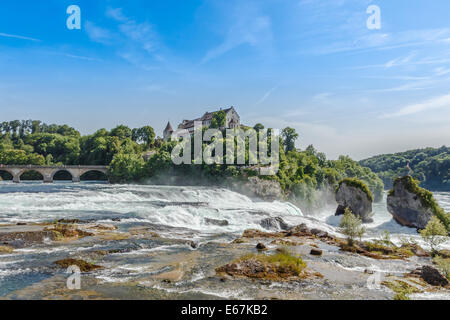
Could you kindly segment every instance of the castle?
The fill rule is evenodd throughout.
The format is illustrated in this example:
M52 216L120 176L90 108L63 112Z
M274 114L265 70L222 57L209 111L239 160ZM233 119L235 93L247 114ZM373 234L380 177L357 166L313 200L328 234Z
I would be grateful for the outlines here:
M210 127L214 114L221 111L225 111L226 117L225 128L236 128L240 126L240 117L233 106L229 108L212 112L206 112L202 117L192 120L183 120L178 126L177 130L188 130L190 134L194 132L194 123L202 121L202 126ZM173 133L174 131L169 121L163 133L163 137L164 141L168 141Z

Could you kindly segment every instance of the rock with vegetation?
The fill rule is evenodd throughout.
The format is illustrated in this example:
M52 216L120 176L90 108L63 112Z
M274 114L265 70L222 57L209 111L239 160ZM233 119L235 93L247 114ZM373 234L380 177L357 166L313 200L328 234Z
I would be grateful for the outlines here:
M227 265L217 268L216 271L219 275L227 275L235 277L243 277L276 281L280 281L289 280L297 278L302 278L306 276L305 272L306 264L300 256L294 255L287 251L282 249L278 253L269 255L263 254L250 254L242 257Z
M373 196L371 192L365 183L357 179L351 178L347 178L340 181L339 185L336 191L336 200L339 206L336 211L336 215L343 215L346 208L350 209L353 214L361 218L364 223L369 223L373 221L371 217L372 213L372 208Z
M54 263L62 268L67 268L71 266L75 266L79 267L81 272L88 272L103 268L104 267L100 266L87 262L83 260L75 259L67 258L69 259L64 259L56 261Z
M434 198L432 193L418 186L418 181L409 176L404 176L395 180L393 189L389 193L387 199L387 206L388 210L393 216L396 221L403 226L415 228L420 230L424 229L432 217L437 216L448 230L450 223L449 216L439 206Z

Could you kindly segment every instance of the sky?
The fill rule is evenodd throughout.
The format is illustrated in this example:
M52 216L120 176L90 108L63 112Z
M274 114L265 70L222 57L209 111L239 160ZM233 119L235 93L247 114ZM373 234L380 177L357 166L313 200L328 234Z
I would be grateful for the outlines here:
M200 117L204 112L234 106L240 115L242 123L251 126L257 123L280 129L289 126L295 128L300 136L297 144L300 149L312 144L333 160L342 154L359 159L382 153L391 153L416 148L450 145L450 0L373 0L172 0L52 0L30 1L18 0L0 2L0 120L38 119L48 123L68 124L89 135L99 128L111 128L119 124L135 127L152 125L159 136L169 120L175 128L181 120ZM80 9L80 29L69 29L67 7L77 5ZM380 9L379 29L368 28L373 12L366 12L373 4Z

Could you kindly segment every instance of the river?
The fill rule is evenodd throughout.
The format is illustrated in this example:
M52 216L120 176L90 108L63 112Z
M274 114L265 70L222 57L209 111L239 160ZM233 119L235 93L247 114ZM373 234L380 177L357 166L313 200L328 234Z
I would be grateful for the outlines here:
M305 216L300 209L292 204L278 201L272 202L254 201L245 196L225 189L201 187L160 186L138 185L114 185L88 182L77 184L59 182L52 184L46 184L31 182L16 184L0 182L0 224L34 223L54 221L60 219L73 219L86 220L115 225L119 230L141 225L156 226L158 233L170 238L193 240L199 244L211 242L228 242L237 237L246 229L253 228L261 229L259 222L266 217L282 217L288 224L295 225L306 223L310 228L316 227L336 235L339 218L333 215L335 208L331 207L313 216ZM76 245L50 246L18 249L12 254L0 255L0 297L52 276L54 271L50 265L55 260L77 252L115 247L117 243L91 243L87 241ZM186 245L151 242L130 241L127 245L134 245L134 249L122 254L117 254L108 261L109 267L107 271L99 272L97 278L106 282L116 282L127 281L134 275L145 273L147 262L144 257L153 251L166 252L179 252L181 248L189 250ZM411 237L420 243L420 238L414 229L399 226L387 211L385 200L381 203L374 204L374 223L367 225L367 238L377 238L385 229L390 232L394 241L398 241L402 238ZM436 199L446 211L450 211L450 192L435 193ZM206 218L227 221L227 225L220 226L208 223ZM198 271L192 278L201 277L202 272Z

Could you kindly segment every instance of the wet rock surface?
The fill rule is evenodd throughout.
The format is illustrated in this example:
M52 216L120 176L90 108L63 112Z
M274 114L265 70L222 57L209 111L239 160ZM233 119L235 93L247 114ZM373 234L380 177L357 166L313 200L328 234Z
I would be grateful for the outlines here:
M372 200L368 196L361 188L357 187L351 185L344 180L340 185L336 193L336 200L338 204L338 207L335 214L336 216L343 215L346 208L349 208L353 214L360 217L364 223L369 223L373 222L372 215Z

